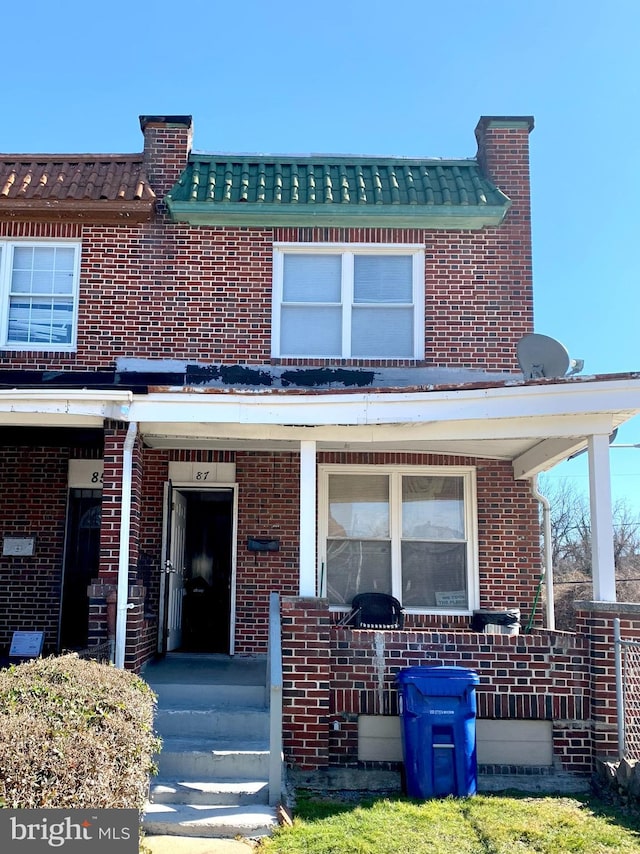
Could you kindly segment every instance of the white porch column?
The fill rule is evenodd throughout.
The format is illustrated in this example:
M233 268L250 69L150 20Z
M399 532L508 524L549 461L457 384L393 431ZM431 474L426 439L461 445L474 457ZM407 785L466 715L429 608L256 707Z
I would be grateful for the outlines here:
M300 445L300 545L299 596L316 597L316 446L316 442L311 440L301 440Z
M612 508L609 451L609 435L598 434L590 436L588 442L589 480L591 516L591 536L593 595L596 601L616 602L615 570L614 561Z

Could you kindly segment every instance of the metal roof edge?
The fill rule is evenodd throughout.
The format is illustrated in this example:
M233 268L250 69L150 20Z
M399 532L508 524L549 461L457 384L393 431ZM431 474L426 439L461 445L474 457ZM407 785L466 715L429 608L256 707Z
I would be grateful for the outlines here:
M446 158L431 156L375 155L324 153L258 153L244 152L240 153L228 152L211 152L192 150L188 157L188 164L203 162L257 163L313 165L324 164L336 165L357 164L380 165L397 162L404 166L413 165L456 166L469 168L474 166L480 168L477 158L473 157L461 158Z
M281 204L249 203L175 202L169 195L165 199L168 210L173 221L192 225L209 226L241 225L246 226L313 226L337 221L359 227L370 225L374 227L450 229L478 230L487 226L497 226L502 223L512 202L505 196L505 204L500 206L449 205L391 205L369 206L343 205L339 203L314 205L290 203Z

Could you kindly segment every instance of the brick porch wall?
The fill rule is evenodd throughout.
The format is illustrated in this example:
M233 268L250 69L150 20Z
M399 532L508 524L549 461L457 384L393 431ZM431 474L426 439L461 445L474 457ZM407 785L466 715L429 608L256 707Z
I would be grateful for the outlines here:
M141 530L141 551L151 567L151 588L147 596L151 612L158 614L161 554L163 482L168 478L168 461L235 462L238 488L238 528L237 537L235 653L240 654L264 654L267 647L269 593L275 591L287 597L298 593L299 457L297 453L182 451L147 450L143 454L144 481L142 503L144 523ZM530 613L540 572L538 551L527 545L537 537L537 507L527 483L512 480L509 463L470 458L417 454L368 454L320 453L318 463L425 465L475 465L477 469L478 525L480 564L481 607L489 609L521 608L524 620ZM406 623L412 627L461 628L468 626L468 617L410 615ZM246 544L248 536L280 538L279 552L259 554L248 552ZM541 608L539 604L535 616L536 625L541 621Z
M588 639L573 634L538 631L529 635L491 637L468 632L417 631L377 632L328 626L329 614L327 600L282 599L284 686L284 729L285 757L290 764L303 769L318 769L331 765L357 765L357 716L361 714L397 715L397 694L394 684L395 673L406 667L432 665L462 666L477 671L481 677L477 692L479 718L513 720L551 720L556 767L578 774L589 774L592 768L591 715L591 673Z
M576 602L576 631L584 636L589 648L593 722L592 745L594 758L617 760L619 747L617 731L617 706L615 672L614 619L619 618L622 639L640 642L640 603Z

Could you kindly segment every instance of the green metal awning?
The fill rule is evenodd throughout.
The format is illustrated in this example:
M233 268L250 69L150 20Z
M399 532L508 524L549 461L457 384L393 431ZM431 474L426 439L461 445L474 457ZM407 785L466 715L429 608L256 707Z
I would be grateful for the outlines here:
M454 160L353 157L299 157L231 156L191 154L187 166L165 200L172 220L194 225L279 226L333 226L456 229L477 229L501 224L511 204L507 196L486 178L475 160Z

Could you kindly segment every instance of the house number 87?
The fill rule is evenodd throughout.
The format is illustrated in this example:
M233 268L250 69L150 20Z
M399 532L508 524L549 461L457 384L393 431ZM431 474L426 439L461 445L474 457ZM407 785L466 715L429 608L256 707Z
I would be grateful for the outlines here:
M209 472L210 471L196 471L195 474L195 480L198 481L202 481L207 480Z

